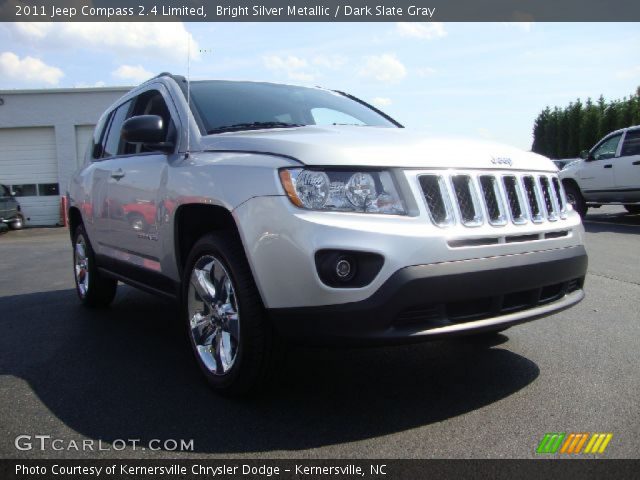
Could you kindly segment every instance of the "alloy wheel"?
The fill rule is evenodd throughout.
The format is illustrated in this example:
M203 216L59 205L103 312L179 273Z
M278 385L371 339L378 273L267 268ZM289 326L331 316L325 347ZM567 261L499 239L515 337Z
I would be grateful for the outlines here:
M238 352L240 337L238 304L232 279L220 260L211 255L204 255L197 260L191 273L188 290L187 307L189 323L189 331L197 353L204 366L214 375L226 375L234 365Z
M78 235L75 245L74 252L74 260L75 268L74 268L76 280L81 297L85 297L89 287L89 261L87 253L87 246L84 238L82 235Z

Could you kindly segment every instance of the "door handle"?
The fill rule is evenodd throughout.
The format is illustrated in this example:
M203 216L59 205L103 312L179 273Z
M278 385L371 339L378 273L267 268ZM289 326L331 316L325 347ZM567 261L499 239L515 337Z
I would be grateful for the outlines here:
M632 166L633 165L637 166L640 165L640 160L632 162Z
M606 166L605 164L603 168L608 169L608 168L612 168L612 165L611 164L607 164Z
M111 177L116 180L119 180L125 176L125 172L121 169L119 169L111 173Z

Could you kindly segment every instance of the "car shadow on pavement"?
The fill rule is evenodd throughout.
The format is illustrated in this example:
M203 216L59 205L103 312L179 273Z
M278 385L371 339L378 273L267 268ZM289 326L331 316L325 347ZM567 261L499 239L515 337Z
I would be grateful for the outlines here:
M586 231L590 233L604 233L602 232L629 234L640 234L640 214L630 214L625 212L623 213L606 213L608 214L589 213L586 217L583 223Z
M45 408L70 428L87 437L108 442L118 439L194 439L195 453L239 453L305 449L376 437L426 425L482 408L508 396L532 383L540 373L536 363L510 351L465 340L376 349L292 349L283 367L280 380L260 397L242 400L225 399L211 392L199 373L176 320L177 306L122 286L112 308L92 312L78 305L73 289L13 296L1 298L0 374L24 378L37 396L36 405L25 409L16 404L12 416L22 424L23 433L41 434L47 423L42 417ZM26 417L37 412L40 420Z

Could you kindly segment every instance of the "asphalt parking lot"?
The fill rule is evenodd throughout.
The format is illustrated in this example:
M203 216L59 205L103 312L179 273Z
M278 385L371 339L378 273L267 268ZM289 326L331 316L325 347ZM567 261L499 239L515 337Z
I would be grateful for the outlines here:
M568 311L506 331L492 346L469 339L381 349L293 349L289 355L279 382L267 394L255 399L239 401L216 397L201 380L174 318L177 310L172 304L122 285L112 308L98 312L84 309L76 301L71 268L71 251L66 229L36 229L0 234L0 457L111 458L139 457L354 458L535 458L535 447L546 432L613 432L613 438L602 458L638 458L640 435L640 216L625 215L619 207L605 207L591 211L586 223L590 262L585 301ZM121 451L19 451L13 446L16 435L46 435L66 441L101 440L106 446L117 439L194 439L193 453L125 449Z

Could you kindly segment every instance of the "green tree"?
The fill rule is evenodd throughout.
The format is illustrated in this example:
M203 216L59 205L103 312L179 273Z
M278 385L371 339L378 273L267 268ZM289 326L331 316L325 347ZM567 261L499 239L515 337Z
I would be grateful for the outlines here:
M563 108L547 106L536 118L534 122L532 151L554 158L569 158L577 156L581 150L590 148L601 138L612 131L634 125L640 125L640 85L630 97L607 102L601 94L595 104L589 97L584 104L578 99Z
M557 140L558 138L558 110L557 108L550 112L549 112L546 126L545 131L545 137L544 141L545 147L545 155L551 158L558 158Z
M632 125L640 125L640 85L636 91L635 95L632 96L632 110L631 119Z
M546 138L545 132L547 127L548 117L550 110L547 106L538 116L534 121L533 136L533 140L532 151L539 153L543 155L547 155L547 151L545 142Z
M580 136L579 147L578 151L589 149L597 142L600 137L599 126L600 108L591 102L591 99L587 99L581 121L579 132Z
M578 98L575 104L569 104L568 115L569 129L567 143L567 151L566 153L568 157L578 157L580 150L580 130L583 113L582 103Z
M557 154L557 158L567 158L567 154L568 150L567 140L569 132L569 123L567 111L565 110L558 109L558 120L557 137L556 146Z
M616 129L624 128L633 125L633 102L634 100L632 96L628 101L626 97L621 102L617 111L616 122Z
M602 137L612 131L616 129L618 103L614 101L609 103L606 108L603 114L599 120L599 136Z

